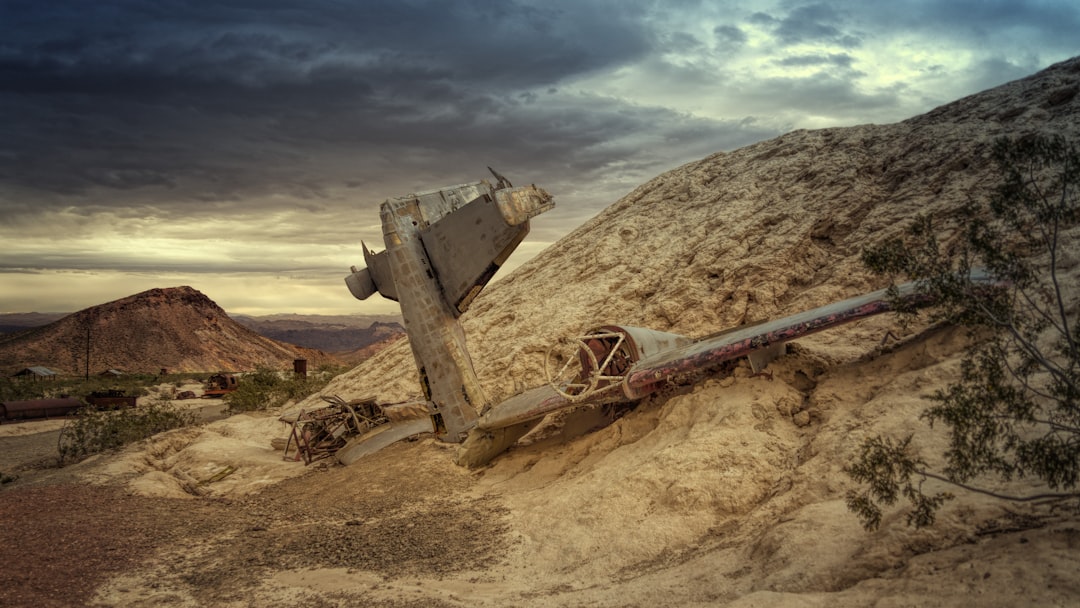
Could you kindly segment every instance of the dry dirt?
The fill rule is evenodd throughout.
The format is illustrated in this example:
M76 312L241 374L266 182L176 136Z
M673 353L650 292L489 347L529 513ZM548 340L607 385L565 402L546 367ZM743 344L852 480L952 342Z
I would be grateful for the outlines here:
M819 341L804 340L769 368L773 376L752 376L745 367L655 396L622 415L593 410L557 415L489 468L474 472L451 465L452 448L429 438L396 445L346 468L326 461L308 466L283 460L266 439L256 447L235 429L277 423L273 414L222 419L195 431L176 431L125 451L62 469L39 467L56 431L26 434L32 423L1 426L0 446L40 444L19 480L0 490L0 513L7 523L0 546L7 563L19 563L0 592L2 606L710 606L929 606L982 605L1073 605L1080 596L1080 519L1073 506L1021 506L964 494L948 505L932 530L911 530L893 510L877 533L864 532L842 503L842 490L851 485L839 470L873 418L910 428L922 391L949 373L966 338L956 329L929 329L847 360L833 344L898 329L881 318L857 324ZM230 477L180 493L185 481L212 473L226 460L239 468ZM218 458L162 459L163 444L178 454L201 445ZM789 411L811 402L812 423L799 427ZM11 471L13 452L5 450L0 466ZM923 444L941 439L923 433Z
M285 432L275 412L213 421L63 469L42 468L55 435L0 429L0 470L21 475L0 490L1 556L9 568L9 584L0 589L0 604L25 606L597 606L1074 606L1080 603L1080 514L1075 503L1017 504L959 491L930 529L911 529L900 507L888 510L879 530L866 533L843 503L852 482L842 471L869 435L915 436L915 448L937 467L945 437L918 419L929 394L956 378L967 338L960 330L919 325L904 331L885 315L798 340L761 376L739 366L647 399L628 412L584 411L554 415L509 452L478 472L454 467L451 448L428 438L392 446L349 467L285 462L269 441ZM1072 61L894 125L802 131L686 165L646 183L478 297L462 321L484 390L493 403L542 381L543 353L559 337L615 321L699 336L739 324L795 313L882 286L858 262L861 249L898 233L919 211L936 213L946 242L958 227L948 221L966 200L984 198L997 181L988 155L994 137L1058 132L1080 140L1080 60ZM387 403L417 394L416 370L403 340L341 376L325 390L349 398L375 394ZM1080 231L1065 234L1060 268L1074 306L1080 281ZM1007 484L979 479L992 490L1019 493L1040 489L1024 479ZM317 397L295 407L317 407Z
M359 468L312 466L308 476L276 484L272 490L231 498L159 498L140 496L119 484L86 484L64 473L31 475L37 479L5 489L0 509L6 523L2 548L6 563L14 564L0 593L0 606L83 606L94 602L122 606L231 605L293 606L306 595L301 587L269 594L261 586L276 575L304 577L307 569L334 569L356 573L376 588L414 576L433 577L487 570L501 558L499 550L507 531L506 510L490 498L468 496L468 477L441 458L409 475L396 476L395 458L413 458L426 447L418 442L368 460ZM386 490L371 493L366 483L355 483L357 473ZM333 605L333 601L312 599L311 605ZM387 605L412 605L407 594L400 603ZM439 521L438 531L426 524ZM414 604L432 605L427 599Z

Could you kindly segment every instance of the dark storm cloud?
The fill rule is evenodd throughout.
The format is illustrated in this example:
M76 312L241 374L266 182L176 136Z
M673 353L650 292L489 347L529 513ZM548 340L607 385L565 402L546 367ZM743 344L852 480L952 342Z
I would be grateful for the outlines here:
M787 107L789 99L798 99L801 111L822 116L839 117L846 113L864 113L880 108L887 108L895 106L898 100L896 91L888 90L870 93L860 91L851 81L846 78L825 72L819 72L808 77L792 78L775 77L761 80L755 90L749 93L748 97L756 102L763 113L782 110Z
M853 47L858 46L860 41L858 37L844 32L838 27L841 20L839 16L832 6L824 4L814 4L796 7L782 19L777 22L775 31L783 44L790 45L810 41L824 41L837 43L845 47Z
M949 95L958 95L961 91L974 92L984 90L1027 75L1047 66L1049 56L1063 59L1076 53L1077 33L1080 29L1080 4L1072 0L1047 0L1032 2L1009 0L957 0L946 2L931 0L874 3L853 1L833 3L854 27L873 32L874 38L886 40L892 37L903 37L913 40L927 40L933 50L949 47L969 50L972 57L962 70L956 70L956 66L934 66L951 84ZM949 101L949 96L938 96L928 90L923 96L940 104Z
M852 56L840 53L842 54L814 55L800 55L783 58L777 61L777 65L788 66L802 66L825 65L831 65L844 68L850 68L854 60Z
M860 36L846 32L842 28L844 21L831 4L817 3L806 5L796 6L784 15L779 17L763 12L754 13L750 17L750 22L769 28L783 46L788 46L808 42L827 42L850 48L858 47L861 42Z
M556 194L557 208L537 218L522 249L535 253L638 185L677 165L768 138L788 129L900 120L939 104L1026 74L1075 53L1075 33L1080 27L1076 2L783 0L756 2L689 0L257 0L4 0L0 5L0 224L0 308L17 293L78 294L88 306L106 285L120 296L133 285L156 286L163 270L209 282L244 299L283 272L319 283L316 309L343 297L339 279L346 261L361 263L360 239L375 247L383 240L375 207L387 197L485 177L488 164L520 185L531 181ZM284 301L265 305L289 311L297 304ZM298 290L311 309L312 291Z
M674 110L579 91L569 82L642 64L664 53L675 60L653 64L682 83L709 83L726 76L707 61L678 62L679 57L703 57L711 43L726 54L748 48L749 36L739 25L758 25L780 46L813 42L848 49L859 46L868 28L877 34L935 27L975 39L988 28L1027 28L1059 35L1077 26L1076 9L1064 4L1017 5L1010 2L788 2L753 13L727 11L730 22L696 34L683 27L660 31L654 2L526 2L369 0L364 2L243 0L221 3L170 0L32 1L10 0L0 5L0 110L11 119L0 122L0 202L8 218L74 206L86 216L111 208L130 215L219 214L253 208L299 207L319 214L354 197L373 203L408 189L458 181L487 164L545 183L610 182L610 175L657 171L704 154L775 134L775 130L739 122L692 117ZM820 66L822 73L810 78L731 78L756 116L798 98L800 107L826 115L885 107L897 100L889 90L864 92L853 81L863 75L850 53L822 51L775 57L770 64L796 68ZM995 75L1030 73L1032 66L992 57L980 60L976 81L992 86ZM677 19L707 5L685 2L668 5Z
M814 3L790 2L772 13L760 11L749 16L747 21L767 28L781 45L787 46L805 43L830 43L849 49L860 48L868 35L881 39L900 32L921 33L938 32L953 44L976 44L993 45L982 50L987 53L1001 52L1006 48L1014 48L1015 43L1038 36L1038 48L1057 47L1070 52L1076 49L1076 33L1080 27L1080 5L1071 0L1020 2L1013 0L917 0L890 2L866 2L859 0L834 0Z
M712 33L712 41L716 48L717 52L728 56L734 56L741 52L748 40L748 36L743 30L736 26L732 25L721 25L713 28Z
M12 32L7 41L41 59L67 65L108 65L115 68L142 66L172 74L251 83L281 80L297 67L332 56L347 61L360 57L375 64L407 68L411 65L433 66L476 84L519 86L549 81L563 75L617 63L647 50L634 2L598 3L549 2L538 7L516 2L492 3L483 1L411 2L368 0L361 2L233 2L229 4L148 0L87 3L71 1L7 3L2 16Z
M1000 55L1028 47L1032 57L1047 53L1061 52L1071 56L1076 50L1076 33L1080 27L1080 5L1073 0L1046 0L1031 2L1012 0L914 0L890 2L864 2L860 0L838 0L829 3L837 20L823 19L815 22L820 26L841 28L851 35L861 38L868 35L881 40L899 34L913 34L931 41L974 50L981 55ZM1028 68L1044 67L1046 61L1034 58ZM795 16L794 10L788 18Z
M12 210L68 205L75 196L81 205L126 205L150 192L164 193L175 203L205 209L277 193L318 203L331 187L350 181L346 158L357 160L351 171L390 167L454 156L491 157L493 148L512 140L515 155L539 161L573 158L577 150L641 125L612 104L590 110L598 116L553 117L534 100L564 79L619 65L649 52L651 40L632 3L546 3L537 7L512 3L462 2L311 2L299 9L289 3L235 2L223 6L196 2L8 2L0 10L4 38L0 46L0 107L10 119L0 127L0 195Z
M717 40L723 43L737 46L746 43L748 39L746 33L736 26L728 25L714 27L713 33Z

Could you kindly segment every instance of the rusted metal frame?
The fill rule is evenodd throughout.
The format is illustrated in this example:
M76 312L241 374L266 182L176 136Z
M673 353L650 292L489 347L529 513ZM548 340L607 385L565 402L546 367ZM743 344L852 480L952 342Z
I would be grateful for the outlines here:
M621 346L627 341L627 335L621 332L604 332L606 333L588 335L588 339L596 339L606 344L605 339L615 338L615 343L609 347L607 354L602 364L597 365L591 374L596 378L592 385L592 391L585 395L582 395L582 399L588 399L607 392L611 392L619 387L624 379L624 375L613 375L610 371L610 367ZM592 350L582 339L578 340L591 354Z
M378 426L386 423L390 421L384 414L379 417L370 417L356 412L356 408L348 403L341 407L349 413L355 427L351 430L358 434ZM379 406L372 406L373 413L375 408Z
M559 381L571 364L575 362L575 357L569 357L556 376L551 376L549 365L551 349L545 359L545 374L551 387L560 395L571 402L578 402L590 399L599 394L613 390L621 385L625 376L605 374L626 336L620 332L604 332L588 334L571 339L577 343L577 351L584 354L587 360L582 362L580 357L576 360L584 364L578 378L584 382L570 382L564 383ZM609 348L602 364L598 361L595 353L585 340L602 340L615 338L615 344ZM568 389L581 388L580 392L574 393ZM600 386L600 382L605 382L605 386Z
M556 376L551 376L548 363L554 350L558 345L549 350L544 360L545 368L545 374L551 387L570 402L579 401L594 388L596 381L596 375L588 372L599 367L594 353L581 338L570 338L565 340L561 340L559 344L564 344L576 342L574 356L569 356ZM579 382L563 381L564 376L569 368L574 362L580 366L580 370L572 376Z
M603 363L598 370L600 374L598 380L603 381L622 381L624 375L611 375L609 371L610 366L619 349L627 340L627 336L621 332L611 332L595 336L596 339L601 339L613 337L616 338L615 343L610 347Z
M320 427L316 445L313 448L313 455L317 455L321 458L330 456L346 442L345 436L349 430L349 418L345 412L335 412L322 418L317 423Z
M345 433L338 433L339 429L348 424L347 412L334 412L331 407L307 412L302 410L293 425L290 437L285 449L287 455L290 443L295 441L297 448L297 454L308 464L331 455L342 446L335 445L343 438Z
M284 449L284 459L288 460L289 459L288 455L290 447L295 444L297 452L293 459L294 460L299 460L302 456L302 452L300 446L300 441L297 429L297 423L304 414L304 410L302 408L296 418L291 424L289 438Z
M313 410L301 410L292 421L284 452L286 460L304 460L306 464L333 455L349 444L349 439L384 424L388 421L380 406L371 398L347 402L337 395L321 396L330 405ZM296 454L289 457L289 449L295 444Z

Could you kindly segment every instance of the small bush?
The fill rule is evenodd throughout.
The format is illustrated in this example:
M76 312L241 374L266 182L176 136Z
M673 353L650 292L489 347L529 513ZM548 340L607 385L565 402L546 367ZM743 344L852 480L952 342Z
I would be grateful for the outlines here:
M940 471L932 471L911 444L912 434L904 438L872 437L863 442L858 460L844 469L860 487L847 493L847 504L869 530L879 526L883 509L904 496L910 504L907 522L917 527L933 524L936 512L953 494L943 491L926 494L922 483L931 478L957 488L1011 501L1070 500L1080 498L1080 332L1080 306L1064 265L1073 252L1072 229L1080 223L1080 144L1057 137L1034 137L996 142L994 152L1003 180L989 201L973 201L962 210L952 231L960 237L947 246L938 242L933 218L921 217L902 238L865 250L863 260L872 271L886 275L904 275L918 282L918 290L939 305L930 317L968 327L980 340L964 355L958 379L927 397L933 404L922 413L921 419L944 426L949 440ZM1016 496L992 492L989 481L1032 478L1053 492L1037 491ZM1001 282L990 289L971 280L971 268L980 266Z
M280 406L289 401L298 401L321 390L331 379L343 370L335 369L324 371L305 377L288 374L284 375L276 371L264 368L239 378L237 390L226 395L223 399L229 413L235 413L268 409Z
M50 388L47 383L23 379L0 378L0 401L17 401L39 399L46 397L46 389Z
M75 418L63 426L58 445L61 464L80 460L90 455L120 448L131 443L148 438L158 433L192 424L194 420L194 414L179 409L168 401L155 401L143 406L112 411L99 411L89 406L78 411Z
M284 381L276 371L264 368L238 378L237 389L223 397L228 413L235 413L265 409L279 405L286 399L281 395L281 386Z

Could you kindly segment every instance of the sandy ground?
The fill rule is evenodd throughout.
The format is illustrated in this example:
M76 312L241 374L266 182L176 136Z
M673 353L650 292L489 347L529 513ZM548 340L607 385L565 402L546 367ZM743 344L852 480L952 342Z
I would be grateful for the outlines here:
M865 533L842 503L847 481L839 470L877 419L885 425L913 424L901 414L920 406L919 394L949 372L965 339L954 330L924 332L898 345L851 356L851 338L885 331L887 323L869 320L844 331L848 334L803 341L770 367L773 376L751 376L746 367L668 391L615 418L608 411L588 410L556 416L488 468L473 472L451 465L452 448L430 438L399 444L345 468L326 460L309 466L284 460L268 440L284 433L276 413L236 416L169 433L126 450L61 469L49 468L40 460L26 463L19 480L0 490L0 515L23 524L5 529L4 556L23 565L0 593L0 605L35 606L507 606L888 606L1025 605L1070 606L1080 599L1080 515L1059 505L1020 506L964 494L947 506L933 529L916 531L905 526L899 512L890 512L879 532ZM40 433L4 430L0 445L29 438L53 443L56 421L44 421ZM790 412L808 402L812 422L801 427ZM204 482L226 466L236 471L218 482Z

